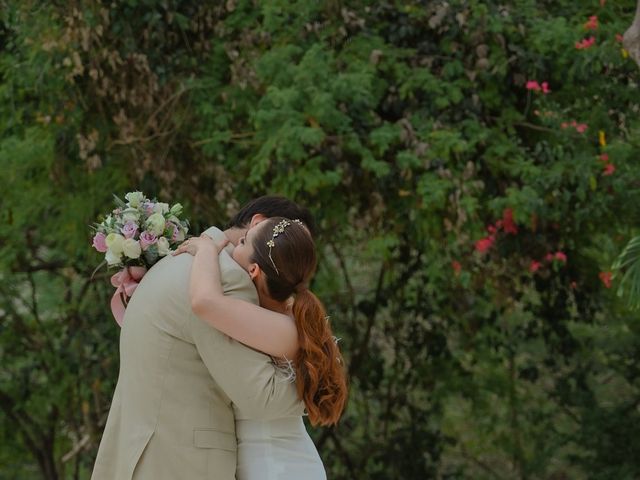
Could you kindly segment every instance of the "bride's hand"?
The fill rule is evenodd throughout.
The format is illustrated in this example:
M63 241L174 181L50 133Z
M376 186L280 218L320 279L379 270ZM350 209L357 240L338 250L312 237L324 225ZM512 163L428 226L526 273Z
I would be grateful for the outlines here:
M173 252L173 256L183 253L187 253L195 256L200 249L211 249L217 256L221 251L230 241L226 238L217 242L207 235L203 234L199 237L193 237L186 240Z

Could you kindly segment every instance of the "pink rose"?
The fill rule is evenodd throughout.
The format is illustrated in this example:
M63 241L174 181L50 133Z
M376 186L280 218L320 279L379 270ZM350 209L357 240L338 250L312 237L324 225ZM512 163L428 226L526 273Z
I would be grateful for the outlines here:
M99 232L93 237L93 241L92 246L99 252L103 253L107 251L107 246L105 241L106 237L104 233Z
M138 230L138 225L134 222L127 222L121 229L122 234L123 234L126 239L133 238L137 232Z
M153 212L153 211L155 204L152 202L145 202L143 205L144 210L147 215L151 215Z
M139 239L142 249L143 250L147 250L149 246L154 245L157 241L157 239L156 235L150 232L146 231L145 231L140 234L140 239Z

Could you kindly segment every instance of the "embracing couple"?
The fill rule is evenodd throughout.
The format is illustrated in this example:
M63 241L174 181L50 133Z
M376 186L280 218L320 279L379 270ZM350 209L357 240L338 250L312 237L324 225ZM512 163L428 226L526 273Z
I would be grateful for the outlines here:
M308 288L317 263L313 238L314 223L310 212L283 197L265 196L248 203L236 214L224 232L212 226L201 237L189 239L147 272L127 305L120 338L120 373L91 479L95 480L233 480L321 480L326 478L322 462L304 426L302 416L307 414L312 425L335 425L344 409L347 393L346 376L342 358L322 304Z

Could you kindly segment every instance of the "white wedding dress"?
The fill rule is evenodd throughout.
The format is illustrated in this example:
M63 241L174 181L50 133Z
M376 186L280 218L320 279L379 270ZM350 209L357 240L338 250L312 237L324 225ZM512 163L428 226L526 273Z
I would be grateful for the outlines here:
M238 446L238 457L236 475L236 480L326 480L326 474L320 457L305 427L301 416L280 418L268 421L257 420L249 418L240 410L234 407L236 431ZM293 381L295 377L289 374L289 379L282 379L286 381Z

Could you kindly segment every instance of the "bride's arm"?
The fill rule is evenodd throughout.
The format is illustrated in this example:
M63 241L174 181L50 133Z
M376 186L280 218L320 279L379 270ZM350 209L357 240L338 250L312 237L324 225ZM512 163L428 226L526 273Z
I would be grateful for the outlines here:
M194 255L190 278L190 297L192 310L200 319L229 336L250 347L276 357L293 358L298 348L297 329L292 319L285 315L224 295L220 276L219 253L227 242L216 244L209 236L191 239L176 250L175 255L186 252Z

